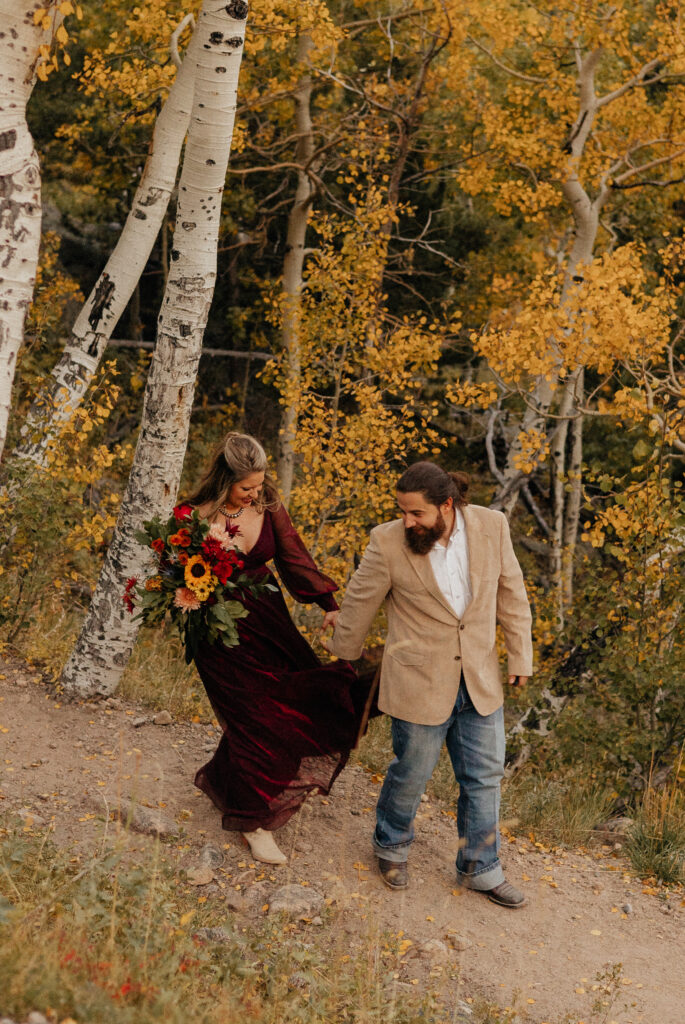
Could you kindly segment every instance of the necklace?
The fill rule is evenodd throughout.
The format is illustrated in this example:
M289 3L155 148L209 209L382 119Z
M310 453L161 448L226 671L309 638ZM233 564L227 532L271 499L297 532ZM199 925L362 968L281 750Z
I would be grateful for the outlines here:
M240 508L236 512L232 513L227 511L226 507L222 505L219 509L219 512L223 514L227 519L233 519L237 518L241 515L244 510L244 506Z

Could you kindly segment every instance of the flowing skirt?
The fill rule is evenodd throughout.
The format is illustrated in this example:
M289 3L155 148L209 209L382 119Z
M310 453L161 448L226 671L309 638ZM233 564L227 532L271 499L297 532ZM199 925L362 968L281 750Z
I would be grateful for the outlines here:
M228 649L220 643L201 647L195 661L208 696L224 734L212 759L197 772L194 784L209 796L222 814L223 827L228 830L252 831L260 827L271 831L280 827L294 814L312 789L327 794L356 743L368 715L372 672L360 678L349 663L342 661L323 665L293 623L280 590L244 598L250 614L239 622L240 645ZM276 583L270 572L260 580Z

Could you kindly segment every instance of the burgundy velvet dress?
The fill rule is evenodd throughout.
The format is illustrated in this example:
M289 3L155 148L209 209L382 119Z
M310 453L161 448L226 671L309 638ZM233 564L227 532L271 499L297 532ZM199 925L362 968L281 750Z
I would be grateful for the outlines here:
M277 829L293 815L314 787L326 794L345 763L359 733L370 685L360 681L349 662L322 664L293 623L280 589L243 597L250 614L238 622L240 645L228 649L220 642L202 645L194 661L224 733L213 758L196 773L195 785L207 794L222 813L223 828L233 830ZM277 584L266 563L273 559L283 584L298 602L319 604L324 611L338 608L332 595L337 585L317 569L283 506L273 511L266 509L259 539L245 558L244 570L255 580Z

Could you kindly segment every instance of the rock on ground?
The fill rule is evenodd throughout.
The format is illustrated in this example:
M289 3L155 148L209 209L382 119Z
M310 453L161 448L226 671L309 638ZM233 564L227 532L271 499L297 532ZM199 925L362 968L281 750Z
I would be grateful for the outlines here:
M315 889L294 884L287 884L277 889L270 900L269 909L269 914L285 913L289 916L300 917L305 916L309 918L316 915L324 906L324 896Z

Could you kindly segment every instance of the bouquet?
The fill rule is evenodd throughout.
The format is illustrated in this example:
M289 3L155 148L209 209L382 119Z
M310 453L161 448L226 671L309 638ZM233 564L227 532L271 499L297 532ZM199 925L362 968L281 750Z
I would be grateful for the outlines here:
M240 528L232 524L225 528L217 523L210 525L190 505L175 506L170 518L164 524L158 516L143 523L143 529L136 533L136 539L156 552L158 559L157 571L140 585L135 577L128 580L123 597L124 603L130 613L139 608L136 618L148 625L159 625L168 614L185 644L186 662L190 663L197 651L200 641L214 642L218 637L228 647L238 645L239 639L236 622L249 613L238 597L245 592L256 593L266 588L274 589L267 584L254 583L240 571L243 567L242 553L233 541Z

